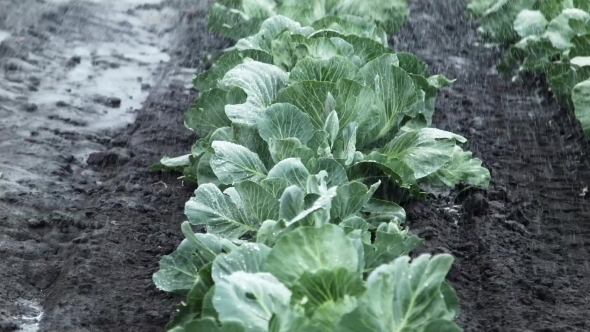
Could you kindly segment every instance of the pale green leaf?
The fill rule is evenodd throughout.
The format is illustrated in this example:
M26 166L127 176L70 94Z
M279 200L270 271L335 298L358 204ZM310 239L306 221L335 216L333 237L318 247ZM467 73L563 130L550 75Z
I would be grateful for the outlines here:
M222 279L238 271L253 273L263 272L263 266L271 249L263 244L255 243L246 243L227 254L222 254L217 257L213 263L212 268L212 277L215 283L220 283Z
M273 63L273 59L272 55L264 51L256 49L246 49L242 50L233 50L223 53L220 57L215 60L210 69L196 76L193 81L195 88L201 91L205 91L219 87L219 81L224 77L227 72L238 65L243 63L247 59L255 60L260 62L272 64ZM228 102L228 104L232 104L243 103L243 100L238 102Z
M587 136L590 136L590 80L587 80L580 83L575 86L572 92L572 98L575 110L576 117L580 123L583 131Z
M448 311L445 301L440 291L441 285L444 281L453 261L452 256L445 254L432 257L428 255L422 255L410 262L410 258L406 256L398 258L390 264L381 265L370 274L367 280L367 291L361 298L361 304L352 312L343 317L336 331L341 332L393 331L399 332L422 331L432 323L446 316Z
M315 157L315 153L307 147L300 142L297 138L287 138L289 139L270 140L269 145L270 152L273 160L277 163L283 160L290 158L300 158L303 164L309 168L310 164Z
M282 33L285 31L289 31L290 33L301 34L306 36L314 32L314 29L310 27L302 27L300 23L282 15L276 15L267 19L261 24L260 29L257 33L251 36L238 40L234 47L239 50L247 50L251 49L262 50L268 52L272 51L271 41L278 37Z
M335 225L327 224L319 228L305 227L299 228L281 237L277 242L266 260L265 269L270 272L285 284L293 284L304 272L313 273L323 269L330 270L341 267L354 272L358 266L358 258L356 250L342 229Z
M215 308L219 314L219 320L224 324L234 322L241 322L245 327L247 332L264 332L268 331L269 322L273 315L288 309L291 295L290 291L272 275L268 273L249 273L239 271L227 276L216 283L215 295L213 301Z
M304 199L304 191L298 186L293 185L285 189L280 199L280 209L279 216L281 220L285 220L289 221L296 218L305 208Z
M522 37L526 37L530 35L539 35L543 33L548 23L547 19L545 17L541 11L531 10L525 9L520 12L517 16L514 22L514 30Z
M216 141L211 144L215 152L210 161L213 171L220 181L226 184L232 184L247 180L259 180L265 178L267 171L265 165L255 153L240 145L228 142Z
M416 88L411 77L402 69L396 66L397 57L393 58L389 55L383 55L370 62L361 69L361 72L367 85L371 87L377 95L378 105L377 110L378 124L369 136L370 141L374 141L380 138L390 136L392 131L395 132L404 116L419 99Z
M242 89L248 96L245 103L225 106L225 111L228 118L233 122L255 125L258 114L271 105L278 93L280 89L286 86L290 75L276 66L255 61L247 61L229 70L220 82L220 86L229 88L234 87Z
M235 187L243 201L245 206L256 218L260 223L268 219L277 220L279 216L279 200L275 198L275 196L263 188L260 184L249 181L245 181L236 184Z
M486 168L482 167L482 161L477 158L472 158L472 153L468 151L464 151L459 147L455 145L451 161L434 173L429 175L419 182L426 184L430 187L448 187L452 188L461 183L468 184L474 186L486 187L489 185L490 177L490 172Z
M268 174L268 178L280 178L286 180L289 185L296 185L304 191L307 187L307 182L310 176L310 174L306 167L302 163L300 158L289 158L283 160L278 163L270 170Z
M211 90L202 92L199 98L195 102L194 106L189 109L185 115L184 120L185 126L195 132L198 137L203 138L209 135L219 128L231 126L231 122L225 112L225 106L229 104L239 104L245 102L246 98L246 94L240 89L231 89L228 91L216 88Z
M314 128L308 115L292 104L284 103L277 103L269 107L260 114L257 121L257 124L260 136L268 143L271 139L277 140L279 139L296 138L303 144L306 144L314 134Z
M352 61L340 56L336 56L327 60L310 58L310 57L305 58L297 63L291 71L290 78L291 83L306 81L331 82L335 83L344 78L352 80L359 80L358 71L359 73L359 69Z
M214 184L204 184L195 189L195 196L188 201L185 206L185 213L191 224L196 225L205 225L208 233L231 239L236 239L247 233L258 229L260 222L245 210L244 205L242 201L234 201L230 196L223 194Z

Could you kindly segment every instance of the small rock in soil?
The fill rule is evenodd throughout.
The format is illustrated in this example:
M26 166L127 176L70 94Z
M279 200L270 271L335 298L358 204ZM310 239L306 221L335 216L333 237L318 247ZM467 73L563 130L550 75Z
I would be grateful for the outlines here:
M505 204L499 201L489 201L489 205L491 209L498 211L502 211L505 210Z
M144 84L141 84L141 89L142 91L146 91L150 89L151 87L151 85L146 83L142 83Z
M34 112L38 110L38 106L36 104L32 103L29 103L25 105L25 111L30 112Z
M119 108L121 104L121 99L116 97L108 97L100 95L96 95L93 97L93 101L97 103L108 107L115 108Z
M543 286L537 286L535 289L535 294L538 299L542 301L550 303L555 304L556 300L556 298L552 290L547 287Z
M25 61L15 58L11 58L6 62L4 66L7 71L14 71L18 70L25 71L33 71L38 68L30 64Z
M438 236L438 230L431 226L428 226L418 232L418 236L423 238L427 239L427 240L432 238Z
M3 320L5 321L0 321L0 331L5 332L10 332L18 330L19 327L18 326L14 321L10 320Z
M73 56L67 61L66 66L70 68L74 67L79 64L81 63L81 57L79 56Z
M509 229L518 232L523 235L527 233L526 227L524 225L513 220L506 220L504 223L504 225Z
M38 77L34 76L30 76L28 79L30 83L34 86L39 86L40 84L40 79Z
M468 197L467 197L463 203L464 210L469 214L475 216L480 216L486 213L489 208L489 203L484 196L480 193L476 193Z
M31 218L27 221L28 226L32 228L39 228L45 226L46 223L45 222L43 219Z
M130 151L126 149L116 147L106 151L91 153L87 160L87 164L92 165L101 166L101 167L114 165L126 163L132 157Z
M484 120L480 117L477 116L472 119L472 121L473 127L476 129L483 129L485 126Z
M56 104L56 106L61 107L66 107L69 105L64 101L58 101Z

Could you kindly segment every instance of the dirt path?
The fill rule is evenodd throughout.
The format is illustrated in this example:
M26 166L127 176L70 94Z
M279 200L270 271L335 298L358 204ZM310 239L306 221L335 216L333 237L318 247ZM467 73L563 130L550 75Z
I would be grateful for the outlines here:
M180 298L157 291L150 280L161 256L170 253L181 240L179 225L184 220L182 208L194 188L166 175L148 173L145 168L165 154L172 156L187 152L195 138L182 125L182 116L196 95L189 87L191 72L202 70L201 60L205 52L222 49L230 43L208 32L204 19L208 2L179 0L164 1L130 0L120 1L0 0L0 151L0 259L0 331L162 331ZM469 137L471 150L491 169L493 181L488 191L454 191L449 198L441 198L407 207L411 229L427 239L424 251L450 252L458 258L449 278L461 297L462 311L460 322L466 331L587 331L590 327L590 282L588 276L590 214L580 193L590 182L589 147L574 121L554 105L535 98L534 87L518 87L492 70L502 51L477 46L476 26L468 21L463 0L411 0L412 19L395 40L396 49L412 51L430 64L432 73L442 73L458 81L440 94L435 126ZM115 108L108 97L121 98L121 105ZM129 49L109 43L134 45ZM141 110L127 113L128 108Z
M210 38L203 20L208 3L182 0L89 0L85 1L51 0L1 0L0 6L0 220L0 331L161 331L177 301L155 290L150 279L161 255L170 252L179 241L178 225L183 219L182 208L191 191L181 189L181 183L147 174L145 167L163 155L186 152L193 140L182 124L181 117L194 98L190 82L204 50L220 49L224 40Z
M470 22L463 0L435 1L411 1L411 21L397 39L397 49L412 51L430 64L432 73L442 73L458 80L452 87L442 92L438 102L435 126L461 134L471 140L470 148L492 172L492 184L488 191L461 196L456 200L458 216L449 211L456 193L449 199L439 199L414 206L409 212L410 227L427 238L427 250L449 251L458 258L450 278L460 296L462 306L461 325L468 331L588 331L590 327L590 296L589 260L590 238L590 209L582 191L590 184L589 145L575 120L556 106L535 95L536 86L518 86L495 72L494 68L503 51L477 46L476 22Z

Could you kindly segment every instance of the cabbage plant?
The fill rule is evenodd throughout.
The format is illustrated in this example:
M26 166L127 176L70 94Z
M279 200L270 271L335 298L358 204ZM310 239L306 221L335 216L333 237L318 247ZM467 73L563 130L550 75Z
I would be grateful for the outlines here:
M538 0L534 1L504 1L503 7L510 8L515 15L503 16L510 24L496 22L493 17L487 14L482 15L482 28L492 31L498 35L505 35L508 28L517 42L511 46L503 60L498 67L501 72L510 73L517 67L519 73L525 72L545 75L555 97L560 104L571 109L575 109L575 114L580 122L585 133L590 133L590 117L588 108L583 100L588 85L584 82L590 79L590 2L586 1L558 0ZM482 14L476 8L484 3L476 0L471 3L472 11Z
M459 313L458 296L444 280L454 259L448 254L410 258L410 253L423 242L405 227L406 212L397 204L409 196L444 190L461 183L486 187L491 176L480 160L461 148L465 137L431 127L437 91L453 82L442 75L429 76L427 65L413 55L388 48L386 34L394 32L408 17L406 0L380 1L316 0L312 1L220 0L210 9L209 22L211 29L239 40L216 60L210 69L195 78L194 83L201 94L185 117L185 125L199 137L188 155L162 159L160 167L183 171L183 179L199 185L185 206L184 239L174 252L162 258L153 279L158 289L187 295L173 320L165 327L169 331L276 331L462 331L453 321Z

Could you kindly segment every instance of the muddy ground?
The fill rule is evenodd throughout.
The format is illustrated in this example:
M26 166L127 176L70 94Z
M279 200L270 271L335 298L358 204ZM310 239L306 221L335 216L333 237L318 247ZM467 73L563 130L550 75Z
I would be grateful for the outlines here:
M84 103L69 113L49 105L55 101L41 99L39 109L26 114L30 101L30 72L20 69L21 83L10 81L13 70L0 71L0 99L0 111L7 113L0 121L0 194L0 331L26 330L55 331L162 331L180 298L157 291L150 280L161 256L170 253L181 240L180 227L184 203L195 188L168 175L146 172L146 167L164 155L173 156L187 152L195 138L182 126L182 116L197 93L188 86L191 70L202 71L201 56L229 45L229 41L209 33L204 22L206 3L180 0L153 4L138 2L134 10L178 15L173 19L162 19L166 28L155 31L157 48L170 57L151 69L152 87L144 86L143 107L133 114L135 121L124 126L129 116L126 112L113 113L114 117L92 117ZM469 147L492 172L492 185L486 190L456 190L450 195L407 206L410 229L428 240L421 251L452 253L457 259L449 278L459 295L463 309L458 323L467 331L590 331L590 284L589 273L590 217L584 190L590 183L589 146L571 113L560 110L534 80L518 85L493 70L503 50L483 47L476 33L477 22L470 21L462 0L412 0L410 23L392 41L396 49L413 52L430 64L432 74L441 73L458 80L440 93L434 126L461 134L470 140ZM30 0L30 8L40 8L33 35L28 25L0 11L0 30L13 32L0 46L2 66L12 57L51 72L69 71L68 57L57 61L46 50L54 39L64 35L63 29L73 29L68 19L89 18L89 7L75 1L52 5ZM71 100L97 104L93 95L81 93ZM27 88L19 95L4 93L18 83ZM41 82L48 76L47 89L60 81L50 75L38 75ZM11 8L24 2L0 0L0 4ZM6 48L7 40L20 46ZM40 325L30 318L41 315ZM20 55L10 50L28 50Z

